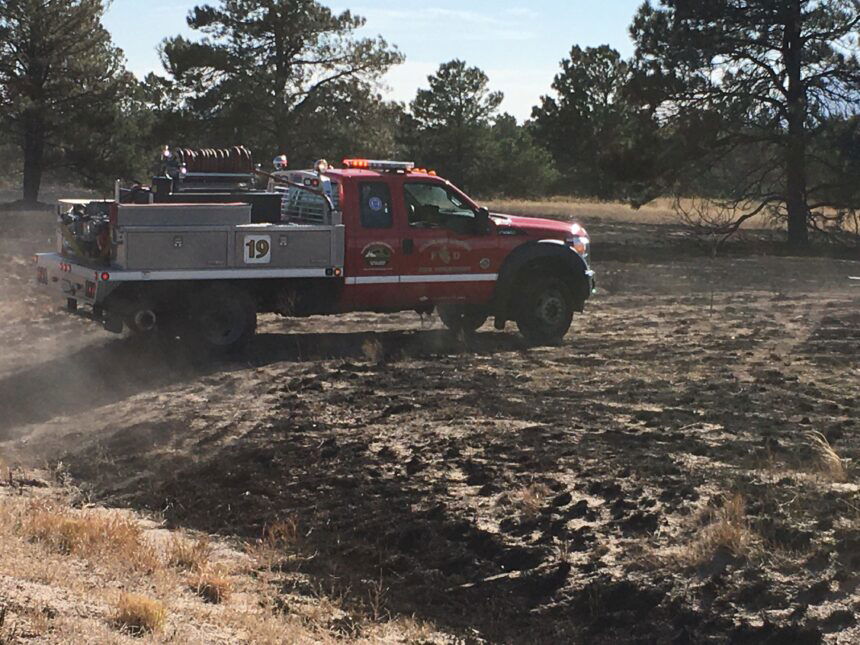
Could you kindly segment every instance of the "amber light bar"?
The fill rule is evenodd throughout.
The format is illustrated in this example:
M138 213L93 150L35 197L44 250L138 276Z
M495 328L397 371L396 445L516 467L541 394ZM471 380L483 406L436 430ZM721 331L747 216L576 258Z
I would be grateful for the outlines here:
M414 162L395 161L385 160L351 159L344 159L343 164L345 168L359 169L405 171L411 171L415 166Z

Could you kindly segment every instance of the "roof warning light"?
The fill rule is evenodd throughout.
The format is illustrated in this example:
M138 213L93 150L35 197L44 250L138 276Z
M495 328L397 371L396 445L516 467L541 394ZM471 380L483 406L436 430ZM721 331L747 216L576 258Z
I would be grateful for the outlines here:
M411 171L415 166L414 162L395 161L385 160L351 159L344 159L343 164L345 168L356 169L382 170L385 171Z

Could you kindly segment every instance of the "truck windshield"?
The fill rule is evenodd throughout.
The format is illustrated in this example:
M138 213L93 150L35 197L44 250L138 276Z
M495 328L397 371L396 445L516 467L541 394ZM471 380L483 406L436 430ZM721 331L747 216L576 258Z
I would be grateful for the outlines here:
M410 226L419 227L427 227L442 226L454 228L459 228L464 224L474 222L476 218L475 212L452 192L438 184L414 182L404 184L404 197Z

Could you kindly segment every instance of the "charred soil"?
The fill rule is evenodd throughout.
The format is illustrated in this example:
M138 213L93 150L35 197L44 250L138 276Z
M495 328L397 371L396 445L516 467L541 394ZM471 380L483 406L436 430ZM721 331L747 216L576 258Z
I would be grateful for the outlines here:
M193 356L111 336L56 310L56 304L30 291L27 256L50 231L37 220L11 229L2 242L2 266L14 276L0 303L5 322L0 333L0 453L9 464L60 463L91 501L162 515L169 524L253 542L274 525L294 527L296 556L274 563L273 594L310 593L309 588L344 597L371 612L418 618L455 637L474 642L857 642L860 601L860 289L849 289L848 275L860 275L860 261L764 256L718 257L613 252L610 261L594 251L600 289L561 347L527 348L513 330L498 332L487 325L471 337L451 338L436 319L358 314L301 320L261 317L258 337L238 361L202 363ZM634 240L638 224L623 223Z

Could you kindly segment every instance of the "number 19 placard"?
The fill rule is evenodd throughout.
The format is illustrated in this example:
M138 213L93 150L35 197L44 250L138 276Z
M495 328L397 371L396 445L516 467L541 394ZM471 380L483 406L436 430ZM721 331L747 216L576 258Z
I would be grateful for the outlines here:
M247 264L265 264L271 262L271 239L269 235L246 235L244 238L244 262Z

